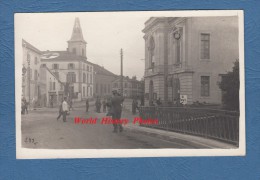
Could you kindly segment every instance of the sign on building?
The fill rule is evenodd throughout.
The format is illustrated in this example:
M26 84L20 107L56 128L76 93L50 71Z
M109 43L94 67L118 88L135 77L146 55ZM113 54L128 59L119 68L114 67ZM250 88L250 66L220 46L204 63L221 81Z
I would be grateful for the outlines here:
M187 103L187 95L180 95L180 103L184 105L188 104Z

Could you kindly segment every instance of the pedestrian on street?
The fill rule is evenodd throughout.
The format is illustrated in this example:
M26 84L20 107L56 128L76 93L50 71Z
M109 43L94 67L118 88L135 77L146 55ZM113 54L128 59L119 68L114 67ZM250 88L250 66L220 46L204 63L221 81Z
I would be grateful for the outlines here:
M95 103L96 107L96 112L100 113L101 105L101 103L99 98L98 96Z
M112 119L115 120L117 119L118 121L121 117L122 109L122 104L124 100L124 98L115 90L111 91L113 92L113 96L111 100L112 108ZM117 133L118 131L122 132L123 130L122 124L119 123L119 124L114 123L113 126L114 126L114 130L113 132Z
M106 112L106 102L105 98L102 102L103 108L103 112Z
M70 110L74 109L72 107L73 103L72 98L69 103L69 110Z
M88 112L89 106L89 102L87 98L86 100L86 112Z
M107 116L112 116L113 112L112 111L112 107L111 98L110 96L107 100L106 104L108 111L106 115Z
M27 115L28 113L28 107L29 103L27 102L25 98L23 99L24 103L24 114L26 110Z
M25 112L25 105L23 99L21 102L21 114L24 114Z
M63 122L66 122L66 118L68 110L68 103L66 102L67 98L65 96L64 99L62 103L62 110L63 118Z
M162 102L161 104L161 101L159 97L156 102L157 106L161 106Z
M57 122L59 119L62 115L62 102L61 100L59 107L59 114L57 118Z
M138 104L136 99L133 99L132 106L132 114L135 115L136 113L137 106Z

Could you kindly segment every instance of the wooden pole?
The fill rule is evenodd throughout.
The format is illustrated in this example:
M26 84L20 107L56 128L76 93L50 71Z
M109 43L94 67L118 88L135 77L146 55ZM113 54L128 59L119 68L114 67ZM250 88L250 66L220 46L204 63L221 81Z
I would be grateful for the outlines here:
M123 50L121 47L120 53L121 59L120 57L121 61L121 78L120 81L121 79L121 84L120 89L122 97L123 95Z

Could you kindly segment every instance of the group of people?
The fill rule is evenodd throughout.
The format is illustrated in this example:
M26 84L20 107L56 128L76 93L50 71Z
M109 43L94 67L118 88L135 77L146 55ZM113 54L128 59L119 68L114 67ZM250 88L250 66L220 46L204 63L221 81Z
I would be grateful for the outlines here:
M105 114L107 107L107 106L110 100L109 98L107 99L103 99L102 103L99 97L97 97L96 100L95 104L96 108L96 112L100 113L101 111L101 107L103 107L103 111Z
M96 108L96 112L100 113L101 111L101 105L103 108L103 112L105 113L107 112L106 116L112 116L112 119L119 119L121 118L122 110L122 104L124 100L124 99L117 90L113 90L112 93L112 97L106 98L108 99L103 99L102 103L99 97L96 98L95 104ZM118 132L122 132L123 130L122 124L113 124L114 130L112 131L116 133ZM88 99L86 102L86 111L88 111L89 105Z
M122 110L122 104L124 100L123 96L118 93L117 90L113 90L112 93L112 97L108 98L107 100L103 100L102 103L99 97L97 97L95 104L97 113L100 113L101 106L103 105L103 112L107 112L106 116L112 116L112 119L119 119L121 118ZM58 121L61 116L63 117L63 122L66 122L66 116L67 116L71 106L70 103L67 103L67 99L65 96L64 98L60 105L59 110L59 114L57 118ZM113 124L114 130L113 128L113 132L117 133L118 132L122 132L123 130L122 124ZM86 103L86 112L90 111L89 110L89 101L87 98Z

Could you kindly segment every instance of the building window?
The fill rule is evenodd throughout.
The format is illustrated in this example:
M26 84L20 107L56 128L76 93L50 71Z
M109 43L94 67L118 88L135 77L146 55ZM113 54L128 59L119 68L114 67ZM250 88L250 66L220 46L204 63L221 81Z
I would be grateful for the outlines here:
M90 72L92 72L92 67L90 67Z
M84 56L85 55L84 50L83 48L82 50L82 56Z
M72 50L73 54L76 54L76 48L73 48L73 52Z
M64 90L63 89L63 85L61 83L60 85L60 91Z
M73 63L69 63L68 65L68 69L75 69L75 65Z
M90 74L90 83L92 83L92 74Z
M107 92L107 87L105 83L104 85L104 94L108 93Z
M98 93L98 84L96 84L96 93Z
M38 73L36 69L34 72L34 80L37 81L38 77Z
M56 78L59 79L59 72L55 72L53 73Z
M100 93L102 96L103 92L103 84L100 84Z
M109 94L111 90L110 89L110 85L109 83L107 89L107 90Z
M83 83L86 83L86 75L87 74L83 73Z
M87 78L87 83L89 83L89 74L87 72L87 77L86 80Z
M76 74L73 72L69 72L67 75L67 82L70 83L75 83L76 81Z
M90 96L92 96L92 87L90 87Z
M83 87L83 97L85 97L85 87Z
M201 76L201 96L206 97L210 96L210 77L208 76Z
M30 59L30 55L31 54L27 53L27 61L28 65L30 65L30 61L31 57Z
M30 76L30 80L32 80L33 74L32 68L30 68L29 74L30 74L29 78Z
M155 38L151 37L149 43L148 49L149 53L149 62L150 68L153 68L155 64L155 59L154 54L155 44L154 39Z
M36 66L38 64L38 60L36 56L35 58L35 62L34 62Z
M49 89L51 92L52 88L52 82L50 82Z
M89 71L89 66L87 64L87 71Z
M53 90L55 90L55 82L53 82Z
M41 64L40 68L41 66L42 68L47 66L45 65L47 64Z
M127 83L125 83L125 88L127 88Z
M53 69L59 69L59 65L57 64L53 64Z
M83 70L85 70L85 64L83 64Z
M201 36L201 59L210 59L210 34L208 34L202 33Z

